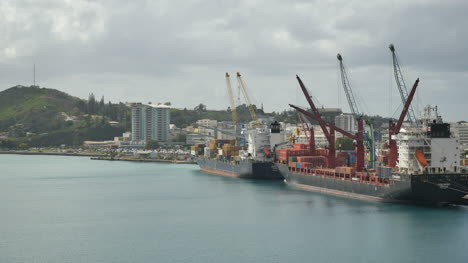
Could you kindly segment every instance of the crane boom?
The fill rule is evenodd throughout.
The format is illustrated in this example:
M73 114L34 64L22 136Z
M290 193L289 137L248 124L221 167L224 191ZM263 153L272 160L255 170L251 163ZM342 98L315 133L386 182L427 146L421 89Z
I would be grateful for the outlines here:
M355 140L357 139L357 136L351 133L336 126L335 124L326 122L323 124L328 127L334 127L334 128L336 131L341 133L347 137L348 137ZM316 121L322 120L321 119L321 117L311 113L297 106L290 104L288 105L293 108L297 111L307 116Z
M343 61L342 55L338 53L337 58L339 61L341 77L342 84L352 113L357 121L362 121L363 112L359 110L351 87L345 67ZM373 135L371 136L366 136L365 139L368 142L367 147L369 151L371 160L373 160L374 152L374 140L372 139ZM369 125L370 132L374 133L373 132L373 123L369 121L368 125ZM372 161L369 167L373 168L374 166Z
M354 95L350 86L348 78L343 61L341 54L337 54L337 58L339 61L341 75L341 79L344 90L352 113L355 117L357 121L361 116L362 115L358 108Z
M256 113L252 103L251 102L249 95L248 95L245 83L242 78L240 73L238 71L237 74L237 79L240 86L241 90L248 105L248 107L250 114L255 126L259 126L260 124L260 123L256 115Z
M400 131L405 115L407 115L408 112L411 107L411 103L412 101L418 85L419 83L419 77L415 82L411 91L404 105L404 107L401 114L399 119L395 126L395 134L398 134Z
M238 124L238 118L237 114L236 107L232 90L230 76L226 71L225 77L226 75L226 81L229 98L232 117L234 124L236 130L237 130Z
M311 97L307 89L298 75L296 75L296 77L305 96L307 101L308 101L309 105L311 108L314 115L319 116L321 115L313 102ZM330 145L334 144L334 142L331 142L330 139L330 133L326 127L325 123L320 117L319 120L316 120L319 124L325 136L329 142Z
M305 96L313 112L314 113L310 113L306 111L304 111L308 113L306 115L308 116L309 114L314 116L317 118L314 118L319 124L328 142L328 166L330 167L334 167L335 165L335 155L336 151L335 146L335 132L334 127L330 127L330 130L327 129L326 123L320 116L320 114L318 110L313 102L311 97L307 89L297 74L296 77Z
M334 124L323 121L320 116L309 112L296 106L289 104L289 106L293 108L307 116L317 121L322 121L324 125L330 128L331 141L335 142L334 141L334 134L335 130L352 139L356 141L356 170L361 172L364 167L364 148L363 139L364 141L363 134L363 122L362 118L358 118L358 134L354 135L338 127ZM335 163L335 149L334 145L329 148L329 152L328 161L332 161L331 166L329 162L329 166L334 167Z
M398 150L397 145L395 139L392 139L393 135L397 135L400 131L403 121L407 113L419 83L419 77L414 84L412 89L404 106L404 107L396 124L391 121L390 120L389 127L389 141L388 162L388 166L391 167L396 167L398 156Z
M395 50L395 46L392 44L390 44L389 48L392 54L393 68L395 80L397 84L397 87L399 91L403 105L405 105L406 101L408 97L408 93L405 82L403 77L398 59ZM418 124L416 116L412 106L410 106L408 110L407 117L407 118L411 123L417 127L418 127Z

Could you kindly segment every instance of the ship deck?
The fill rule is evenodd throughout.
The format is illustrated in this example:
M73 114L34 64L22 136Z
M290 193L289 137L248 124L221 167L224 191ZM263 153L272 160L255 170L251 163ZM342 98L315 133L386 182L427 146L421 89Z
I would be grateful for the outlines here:
M296 168L292 167L288 167L290 173L294 173L304 175L332 178L338 180L347 180L361 183L365 184L384 185L390 185L390 180L386 178L381 178L374 176L369 175L367 172L343 173L339 173L334 169L322 168L318 169Z

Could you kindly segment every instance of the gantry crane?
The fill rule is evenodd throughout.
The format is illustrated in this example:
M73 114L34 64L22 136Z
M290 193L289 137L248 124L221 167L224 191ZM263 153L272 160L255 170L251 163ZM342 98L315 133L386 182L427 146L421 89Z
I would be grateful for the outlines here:
M352 113L356 121L358 121L363 118L363 112L358 109L358 105L356 102L348 77L343 61L342 55L338 53L337 58L339 62L341 77L341 81ZM369 133L372 134L367 134L366 139L368 143L368 148L370 156L369 155L370 163L369 168L374 168L375 156L375 150L373 136L373 122L371 121L366 122L369 127Z
M237 80L238 82L245 99L248 105L248 108L252 119L254 123L254 127L260 127L261 125L256 115L255 109L253 104L252 104L249 96L247 90L246 85L239 72L237 72Z
M389 48L392 54L393 68L395 80L401 97L402 103L404 106L406 102L408 97L408 93L405 82L403 77L398 59L395 51L395 47L392 43L391 45L390 43ZM418 123L415 113L412 106L410 106L408 110L407 117L411 124L417 127L419 126Z
M237 132L239 123L237 114L236 107L232 90L230 78L230 75L226 72L225 77L226 75L226 81L227 87L230 103L230 108L232 116L233 124L234 122L235 131Z

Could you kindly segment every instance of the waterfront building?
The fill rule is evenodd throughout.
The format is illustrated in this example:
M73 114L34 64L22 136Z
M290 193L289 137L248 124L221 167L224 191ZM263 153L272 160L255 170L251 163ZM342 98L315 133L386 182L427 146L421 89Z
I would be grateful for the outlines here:
M160 104L158 105L136 103L132 105L132 141L140 141L155 140L160 142L164 142L168 141L170 133L169 134L170 120L170 106Z

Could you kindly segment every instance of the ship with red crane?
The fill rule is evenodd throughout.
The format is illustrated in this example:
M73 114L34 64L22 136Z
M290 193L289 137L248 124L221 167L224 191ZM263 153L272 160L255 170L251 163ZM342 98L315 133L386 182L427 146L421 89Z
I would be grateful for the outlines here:
M385 162L371 170L365 163L365 144L364 117L358 110L342 62L342 57L338 54L342 75L342 82L351 109L357 120L357 133L353 134L336 126L332 123L324 121L312 100L309 92L300 78L296 76L300 86L309 105L310 111L290 104L292 108L318 123L328 141L328 147L322 149L316 148L312 128L308 144L296 144L291 148L276 150L276 158L275 162L286 183L302 189L352 198L379 201L440 204L458 204L466 201L463 197L468 194L468 172L462 169L460 162L459 139L452 136L449 123L444 123L437 111L433 114L435 108L427 107L424 116L419 120L415 119L411 106L412 101L419 83L419 78L414 84L409 94L401 91L404 104L403 109L397 121L389 123L387 149L381 153ZM351 166L346 164L346 152L336 151L335 146L335 131L355 141L355 164ZM402 78L399 65L394 63L395 71L395 77L400 79L399 89L407 89L401 85ZM414 124L407 128L402 127L405 118L412 120ZM391 49L394 56L393 44Z

